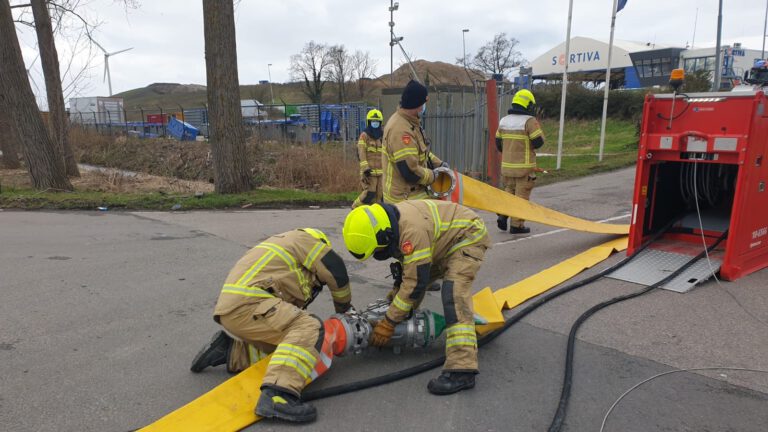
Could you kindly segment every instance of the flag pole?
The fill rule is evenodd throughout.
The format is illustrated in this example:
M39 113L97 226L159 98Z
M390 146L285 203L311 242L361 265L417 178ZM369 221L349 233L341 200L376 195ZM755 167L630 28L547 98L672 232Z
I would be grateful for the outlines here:
M609 43L609 47L607 59L608 64L606 70L604 94L600 140L599 149L599 161L603 160L605 137L607 118L607 112L610 86L611 64L615 25L618 4L618 0L613 0L612 17Z
M566 44L565 49L564 70L562 80L562 82L560 117L558 139L558 147L557 154L556 169L559 170L561 166L563 143L564 123L565 117L566 93L568 77L567 78L570 54L570 41L572 17L573 0L569 0L569 5L567 27Z

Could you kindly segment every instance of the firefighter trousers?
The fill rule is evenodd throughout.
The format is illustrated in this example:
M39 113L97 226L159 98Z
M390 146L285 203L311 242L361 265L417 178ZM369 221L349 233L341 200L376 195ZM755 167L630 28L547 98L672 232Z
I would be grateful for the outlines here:
M368 205L382 202L382 184L380 176L374 176L366 177L364 175L361 179L362 192L355 200L352 205L352 209L362 205Z
M534 187L536 178L534 174L517 177L503 176L503 180L504 190L509 193L525 200L529 200L532 190ZM523 228L524 226L524 220L510 217L510 227Z
M443 367L443 371L466 372L478 372L477 347L477 336L475 330L472 297L472 284L484 258L486 246L470 245L456 251L448 257L444 265L445 270L441 292L443 306L446 323L446 360Z
M323 325L320 319L279 298L267 298L258 303L244 305L227 314L220 316L220 323L227 331L240 340L233 343L228 364L232 371L240 370L265 356L265 352L274 347L263 381L263 385L276 387L291 392L298 397L305 386L317 376L317 369L327 370L327 367L318 368L318 362L327 362L330 367L330 359L324 359L320 354L324 337Z

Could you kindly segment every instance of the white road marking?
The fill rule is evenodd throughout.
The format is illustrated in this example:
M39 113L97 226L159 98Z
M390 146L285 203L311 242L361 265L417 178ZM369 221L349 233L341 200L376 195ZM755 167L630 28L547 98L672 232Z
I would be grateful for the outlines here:
M495 243L492 245L494 246L510 244L522 241L543 237L560 233L565 232L571 230L562 228L554 230L528 236L520 238L507 240ZM630 214L626 214L619 216L613 217L597 221L599 223L605 223L617 220L628 218L632 215Z

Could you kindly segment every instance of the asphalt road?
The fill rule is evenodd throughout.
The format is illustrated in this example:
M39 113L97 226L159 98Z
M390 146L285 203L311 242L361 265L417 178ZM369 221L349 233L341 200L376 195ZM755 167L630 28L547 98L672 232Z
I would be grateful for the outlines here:
M193 375L188 370L192 357L218 327L210 317L220 284L232 264L251 246L271 234L298 227L311 226L326 230L335 246L342 246L341 229L345 209L167 213L159 212L0 212L0 431L126 431L145 425L200 395L229 377L221 367ZM610 405L627 389L650 376L675 369L718 366L768 370L768 272L762 271L733 283L707 283L685 295L660 290L600 312L579 332L573 393L565 431L597 431ZM361 430L546 431L559 398L566 334L572 322L581 312L607 298L637 290L639 286L605 278L545 305L481 351L477 388L442 398L427 394L426 384L436 371L367 391L316 401L320 418L312 426L299 428L318 431ZM606 431L765 431L768 424L768 375L748 372L715 371L667 375L642 386L621 401L607 422ZM497 231L492 214L484 214L495 242L477 279L475 289L504 287L610 238L559 230L532 223L533 235L524 238ZM634 171L626 170L536 189L534 201L588 219L627 222ZM325 387L400 369L440 355L442 345L425 352L374 352L337 360L332 370L312 386ZM359 263L342 252L350 270L354 303L360 308L389 289L386 263ZM322 296L309 309L323 317L333 312L329 296ZM282 430L296 427L262 420L247 430ZM439 293L430 293L424 306L440 311Z

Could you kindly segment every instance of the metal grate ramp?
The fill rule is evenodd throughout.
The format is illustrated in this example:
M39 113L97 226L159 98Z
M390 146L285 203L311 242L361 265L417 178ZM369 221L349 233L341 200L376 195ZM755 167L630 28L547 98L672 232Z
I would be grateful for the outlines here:
M648 286L652 285L662 280L701 252L702 248L693 249L688 246L664 244L659 247L652 245L643 251L628 264L606 276L607 277ZM680 293L688 292L697 285L711 278L713 273L719 271L722 261L722 252L714 251L710 253L711 266L705 257L700 259L680 275L665 284L660 288Z

